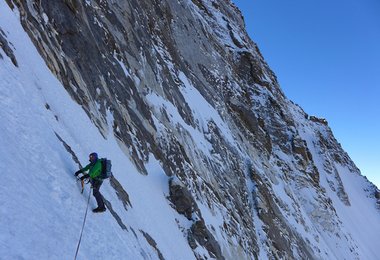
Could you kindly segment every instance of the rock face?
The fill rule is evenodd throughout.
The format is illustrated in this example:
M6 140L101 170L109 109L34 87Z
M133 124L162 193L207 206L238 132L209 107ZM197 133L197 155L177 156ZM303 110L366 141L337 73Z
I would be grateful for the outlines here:
M341 220L340 211L336 210L336 198L347 207L352 206L341 176L347 174L360 176L360 172L335 139L326 121L308 115L284 96L273 73L265 62L256 45L247 35L241 13L230 0L187 0L181 1L133 0L125 1L103 0L86 1L72 0L51 1L35 0L7 0L8 5L19 12L22 24L50 69L63 84L71 96L85 111L104 137L113 134L125 152L143 175L149 175L146 165L151 154L161 162L166 174L176 179L176 183L171 183L168 201L179 214L192 221L191 227L183 230L197 259L241 259L329 259L343 256L358 257L361 249ZM13 57L0 30L0 45L8 56ZM369 198L379 197L379 191L367 182ZM127 208L130 203L128 195L115 181ZM159 252L158 244L145 232L146 240ZM113 125L113 133L108 133L108 125ZM331 242L338 247L330 247Z
M16 59L13 53L13 51L10 47L5 37L5 33L0 29L0 46L3 50L6 55L10 58L13 64L17 67L18 67L18 64ZM0 53L0 58L4 58L1 55Z
M186 188L181 185L181 183L176 183L172 180L170 180L169 185L170 196L170 200L173 204L175 209L178 213L183 214L188 220L192 220L193 218L193 213L194 213L196 209L198 214L200 210L196 208L196 204L191 194Z

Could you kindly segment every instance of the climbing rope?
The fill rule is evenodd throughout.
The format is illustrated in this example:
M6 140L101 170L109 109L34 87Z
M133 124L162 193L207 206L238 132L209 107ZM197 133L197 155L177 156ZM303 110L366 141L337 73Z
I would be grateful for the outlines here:
M92 190L90 190L88 198L86 210L83 222L82 229L80 235L79 241L78 242L76 251L74 260L78 259L77 258L78 253L81 242L83 232L87 216L88 208L90 199L91 191Z

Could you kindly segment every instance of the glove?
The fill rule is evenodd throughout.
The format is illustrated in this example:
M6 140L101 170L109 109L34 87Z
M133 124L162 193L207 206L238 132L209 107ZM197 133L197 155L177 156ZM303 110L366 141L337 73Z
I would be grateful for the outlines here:
M81 175L80 180L84 180L85 179L90 177L88 176L90 175L86 174L82 176Z
M76 178L81 172L81 170L79 170L76 172L75 173Z

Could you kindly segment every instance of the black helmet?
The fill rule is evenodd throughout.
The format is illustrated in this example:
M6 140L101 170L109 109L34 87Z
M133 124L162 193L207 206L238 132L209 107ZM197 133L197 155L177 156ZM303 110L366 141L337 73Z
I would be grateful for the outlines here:
M94 152L90 154L89 157L89 161L92 163L97 161L98 159L98 154L95 152Z

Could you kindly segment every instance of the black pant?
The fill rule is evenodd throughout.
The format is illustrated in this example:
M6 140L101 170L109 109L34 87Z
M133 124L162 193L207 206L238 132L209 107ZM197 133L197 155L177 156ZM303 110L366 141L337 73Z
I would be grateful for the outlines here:
M103 182L104 181L96 180L92 180L93 194L97 202L99 208L105 208L103 198L99 190Z

